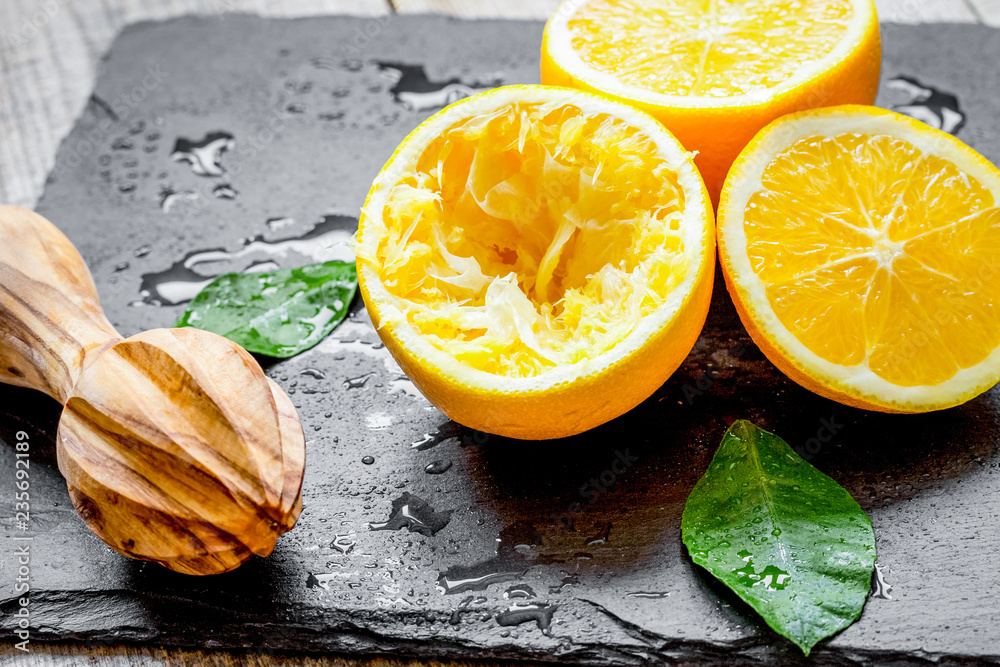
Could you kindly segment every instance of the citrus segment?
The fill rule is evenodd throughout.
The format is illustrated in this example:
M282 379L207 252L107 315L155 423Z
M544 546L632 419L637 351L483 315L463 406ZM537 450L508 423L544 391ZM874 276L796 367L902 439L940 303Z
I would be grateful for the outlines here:
M899 115L869 107L843 107L796 114L771 125L747 147L727 181L719 216L720 253L730 289L744 320L778 366L813 389L852 404L895 411L922 411L960 403L989 387L1000 377L1000 285L994 279L1000 271L1000 212L994 203L1000 192L1000 171L955 138Z
M674 0L670 2L634 2L618 0L593 0L566 21L572 45L582 61L595 70L615 77L622 84L670 95L729 97L772 88L793 77L803 64L830 54L846 35L854 12L851 0L834 0L805 2L790 0ZM808 33L802 29L803 24L811 27Z
M871 0L565 0L546 26L542 52L542 82L604 92L654 114L690 150L698 152L696 161L715 200L732 160L761 127L784 114L802 109L833 104L872 103L877 89L881 57L878 21Z
M704 187L689 157L657 121L628 107L579 92L536 86L497 89L451 106L422 125L404 142L376 180L363 211L358 240L358 264L365 301L386 345L424 394L456 421L486 431L522 437L554 437L579 432L628 410L655 390L687 355L705 319L711 285L712 221ZM627 368L640 356L657 363L629 377Z

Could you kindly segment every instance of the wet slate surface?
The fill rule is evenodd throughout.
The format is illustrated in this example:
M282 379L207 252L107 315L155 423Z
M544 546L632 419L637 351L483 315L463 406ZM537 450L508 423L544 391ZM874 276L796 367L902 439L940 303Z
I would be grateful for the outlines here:
M518 442L469 431L447 420L414 392L380 346L361 305L332 337L315 350L267 369L297 403L307 434L308 459L302 519L269 559L255 559L236 572L208 579L188 578L118 556L87 531L73 511L53 457L58 405L36 393L0 387L1 488L13 490L13 433L24 429L32 442L30 531L16 531L11 490L1 500L4 536L31 535L31 617L35 640L138 641L172 645L556 660L570 663L731 662L789 663L802 657L689 560L680 542L680 509L730 421L748 417L794 444L811 444L813 462L844 485L872 516L892 599L872 598L859 623L817 648L811 663L999 664L1000 582L994 559L1000 548L1000 394L995 390L953 411L923 416L888 416L852 410L811 395L781 376L747 339L723 290L717 290L705 333L683 367L654 396L628 415L578 438L541 444ZM479 86L535 81L541 23L467 22L440 18L266 20L229 15L131 27L114 44L89 105L65 143L38 209L68 233L90 264L111 321L125 334L172 323L199 277L267 262L286 267L342 255L369 184L398 141L436 106ZM885 27L885 81L904 75L941 90L929 99L906 82L883 86L882 102L946 124L994 161L1000 159L1000 81L998 32L974 26ZM8 550L0 560L0 628L11 630L16 565ZM392 518L405 504L423 524Z

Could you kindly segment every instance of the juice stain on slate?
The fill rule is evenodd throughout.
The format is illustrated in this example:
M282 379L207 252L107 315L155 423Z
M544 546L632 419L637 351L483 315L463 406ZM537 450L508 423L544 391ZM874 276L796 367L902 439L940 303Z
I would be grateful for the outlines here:
M450 523L452 510L441 512L436 511L424 500L408 492L404 492L401 496L392 502L392 510L389 518L386 522L368 524L371 531L388 530L393 531L403 528L428 536L433 536Z

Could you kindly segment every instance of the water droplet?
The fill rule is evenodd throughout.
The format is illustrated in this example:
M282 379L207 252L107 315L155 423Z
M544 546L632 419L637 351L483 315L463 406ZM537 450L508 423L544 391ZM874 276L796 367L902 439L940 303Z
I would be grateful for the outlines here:
M879 563L876 562L874 567L873 580L873 588L871 596L875 598L879 598L888 600L892 600L891 591L893 587L885 580L884 575Z
M356 531L351 531L347 533L340 533L336 534L334 540L330 543L330 547L337 549L341 553L346 555L351 551L356 544Z
M311 377L318 380L326 379L326 375L321 371L317 369L313 368L306 368L299 373L303 376Z
M343 384L344 389L351 390L361 389L365 387L368 381L372 378L377 376L377 372L371 372L363 375L345 380Z
M184 202L189 202L197 200L199 196L196 192L188 190L179 191L170 186L162 186L158 194L158 201L162 211L168 214L175 205Z
M218 185L213 189L212 193L215 198L229 200L233 200L237 198L239 194L238 191L233 188L231 184L224 183Z
M537 597L534 590L526 584L516 584L509 587L503 594L504 599L528 599Z
M375 458L374 457L370 455L365 455L361 460L363 464L367 465L371 465L375 462Z
M447 472L452 466L452 460L437 460L424 467L424 472L428 474L437 475Z
M627 596L631 597L649 599L660 599L664 598L669 597L670 593L668 592L654 592L639 591L627 593Z
M235 144L234 136L226 132L218 131L209 133L201 141L194 141L181 137L176 140L174 148L170 156L172 160L189 164L193 173L200 176L213 177L223 176L226 172L221 165L222 154L227 151L232 150Z

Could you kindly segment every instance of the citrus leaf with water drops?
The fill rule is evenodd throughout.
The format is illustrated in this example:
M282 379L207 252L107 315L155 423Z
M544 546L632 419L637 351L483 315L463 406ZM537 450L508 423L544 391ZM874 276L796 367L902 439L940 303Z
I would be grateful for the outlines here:
M762 616L769 626L798 645L807 656L817 642L851 625L861 614L871 583L876 554L874 533L869 517L843 487L805 461L785 441L745 420L736 421L726 433L706 473L689 496L682 515L682 538L694 562L711 572Z
M191 302L175 326L199 328L225 336L251 352L278 358L288 358L315 346L345 319L358 287L355 263L331 261L325 263L278 271L222 274L204 287Z

